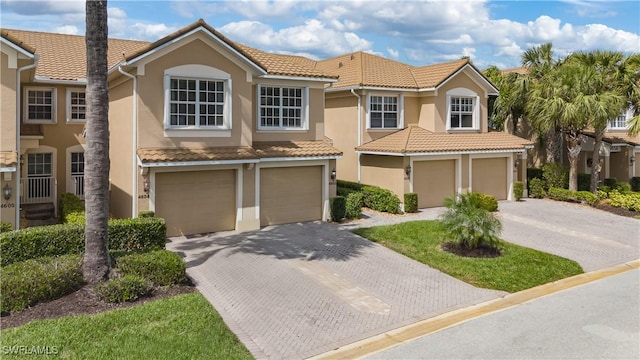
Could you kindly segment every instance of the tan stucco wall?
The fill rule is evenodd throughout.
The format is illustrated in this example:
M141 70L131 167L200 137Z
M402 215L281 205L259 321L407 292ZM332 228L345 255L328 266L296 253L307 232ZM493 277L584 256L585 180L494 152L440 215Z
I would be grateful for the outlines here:
M153 61L145 65L145 75L138 76L139 148L158 147L239 146L249 146L251 142L251 132L247 131L253 111L251 103L252 95L252 84L246 81L246 74L244 70L200 40L196 39L177 50ZM164 137L164 71L169 68L190 64L196 64L208 66L230 73L232 85L232 126L231 137Z
M16 102L16 69L8 69L8 57L5 53L1 53L0 64L0 137L0 151L16 151L16 110L15 106Z
M452 78L439 88L438 89L438 95L434 102L435 108L434 115L434 123L432 127L427 124L423 127L435 132L446 132L447 110L447 99L446 95L447 91L456 88L465 88L473 91L479 96L480 104L480 132L487 132L488 127L487 118L487 98L483 89L479 86L467 75L463 71L456 76L457 77ZM422 117L420 125L423 126L423 121ZM424 120L428 121L430 119L426 117Z
M343 152L343 157L336 162L337 179L357 182L357 155L354 149L357 145L357 134L358 130L357 121L357 98L351 94L346 93L326 93L325 121L326 127L326 136L330 138L333 142L333 146Z
M109 114L110 142L110 157L111 161L110 178L111 183L110 202L110 211L113 216L120 218L129 217L137 215L132 213L132 160L132 124L133 118L132 113L133 101L132 103L133 83L132 79L109 88L110 105ZM139 179L139 194L144 196L138 201L139 210L148 210L148 202L142 190L142 181Z
M0 173L0 189L4 188L4 186L8 184L13 191L11 197L7 200L5 200L3 195L4 194L0 193L0 204L4 205L0 209L0 222L6 222L11 223L14 228L16 223L16 208L17 204L16 189L16 182L17 178L15 172L11 172L9 173ZM10 177L10 180L4 180L8 177Z
M388 189L395 193L403 202L404 194L404 161L403 157L375 155L362 155L361 159L362 173L362 184L372 185Z

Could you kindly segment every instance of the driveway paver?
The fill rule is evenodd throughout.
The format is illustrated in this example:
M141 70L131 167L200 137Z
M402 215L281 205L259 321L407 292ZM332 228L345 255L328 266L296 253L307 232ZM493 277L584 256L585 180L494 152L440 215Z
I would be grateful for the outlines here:
M476 288L344 230L333 224L321 223L306 223L268 227L259 231L237 234L221 233L198 236L172 238L167 248L183 255L187 263L187 271L198 287L219 312L230 327L257 358L293 359L310 357L368 337L446 312L502 296L503 292Z

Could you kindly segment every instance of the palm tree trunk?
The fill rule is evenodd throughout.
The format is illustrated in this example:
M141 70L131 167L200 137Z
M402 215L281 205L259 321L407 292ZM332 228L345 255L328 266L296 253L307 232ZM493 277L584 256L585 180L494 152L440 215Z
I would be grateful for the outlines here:
M577 191L578 165L579 154L580 154L582 147L582 136L580 132L574 131L568 131L566 136L567 140L568 159L570 167L569 176L569 190Z
M108 203L109 167L108 96L107 69L107 1L98 1L88 0L86 4L86 33L87 79L86 95L87 107L85 169L85 211L86 215L85 234L85 252L83 262L83 276L88 283L95 283L108 278L110 263L108 251L108 220L109 210Z
M561 154L561 148L562 130L556 127L554 127L548 131L545 137L546 139L546 163L562 163Z
M600 149L602 144L602 140L604 136L605 129L598 131L596 131L594 143L594 148L592 158L591 174L590 185L590 192L597 194L597 187L599 175L599 163Z

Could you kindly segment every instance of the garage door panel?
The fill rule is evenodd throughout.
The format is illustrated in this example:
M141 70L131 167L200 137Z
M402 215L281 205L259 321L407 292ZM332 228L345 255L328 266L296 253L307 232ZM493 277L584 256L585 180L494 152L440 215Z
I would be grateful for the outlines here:
M456 194L455 160L451 160L417 161L413 163L413 189L418 195L418 206L421 208L442 206L445 198Z
M472 159L472 191L491 195L495 196L498 200L503 200L507 199L508 186L507 181L507 158L503 157L499 158L492 158Z
M167 231L169 236L185 235L189 234L230 230L235 229L236 207L236 177L235 170L219 170L215 171L206 171L171 173L156 173L156 191L155 200L157 216L165 218L167 225Z
M305 167L266 168L260 169L260 218L261 226L317 220L322 218L322 166L309 166Z

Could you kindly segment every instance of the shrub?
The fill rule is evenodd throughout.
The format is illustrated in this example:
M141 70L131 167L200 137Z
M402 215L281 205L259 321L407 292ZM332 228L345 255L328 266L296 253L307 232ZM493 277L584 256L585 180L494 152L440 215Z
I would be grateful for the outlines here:
M360 192L353 192L348 194L346 198L345 211L345 217L349 219L356 219L360 218L362 211L362 207L364 206L363 199L363 194Z
M456 200L456 197L452 196L445 199L446 212L441 215L440 218L449 239L454 246L472 249L482 247L499 248L501 244L499 237L502 227L502 225L492 212L488 211L479 205L480 200L476 193L461 194Z
M342 180L337 180L337 195L347 197L350 193L354 192L358 192L362 190L362 189L365 185L359 183Z
M614 190L609 193L610 205L615 207L619 207L627 210L639 212L640 210L640 193L635 193L631 192L627 193L621 193L616 190Z
M605 186L607 186L611 188L611 189L615 189L616 188L617 180L616 178L605 178L603 184Z
M545 185L543 180L539 178L534 178L530 180L529 185L529 197L536 198L542 198L546 196Z
M548 196L553 199L555 200L564 201L577 201L577 196L575 192L567 189L561 188L557 188L553 187L549 189Z
M140 297L151 293L152 289L151 283L142 277L133 275L129 275L119 278L110 280L101 284L95 286L94 290L96 293L102 300L113 303L117 303L136 300Z
M498 203L497 199L493 196L488 194L476 193L478 195L480 202L481 207L490 212L494 212L498 210Z
M143 210L138 213L138 217L143 218L149 217L153 217L155 216L155 212L151 210Z
M540 168L527 168L527 182L529 183L531 179L536 178L542 179L543 177L542 169Z
M517 201L521 200L524 194L524 184L520 181L515 181L513 187L513 194L516 201Z
M337 196L330 199L330 213L332 221L338 222L342 220L345 216L345 210L346 212L345 203L345 197L341 196Z
M594 194L589 191L579 191L575 194L578 201L585 202L592 206L598 204L599 200L600 200L598 196Z
M397 196L389 190L372 186L364 186L362 189L364 205L374 210L396 214L400 213L400 202Z
M578 174L577 184L578 190L579 191L590 191L591 175L592 174Z
M84 224L84 213L85 211L84 202L75 195L71 193L64 193L59 196L59 202L61 218L62 222L65 223Z
M2 252L0 259L0 266L5 266L12 263L44 256L54 256L68 254L80 254L84 249L84 226L77 224L62 224L49 226L33 227L11 232L0 233L0 248ZM123 250L127 251L164 249L166 241L166 227L163 218L138 218L130 219L110 220L108 232L110 250Z
M630 181L631 190L635 192L640 192L640 176L636 176L631 178Z
M84 284L81 269L81 255L74 254L57 257L43 257L19 262L0 268L0 288L1 312L4 314L17 311L40 302L49 301L59 298L80 288Z
M615 189L622 193L632 192L631 191L631 187L629 183L625 182L618 182L615 187Z
M148 280L158 286L167 286L186 282L186 267L184 261L178 254L165 250L157 250L152 252L137 254L133 254L120 257L117 261L117 268L120 274L125 275L134 275L142 277Z
M4 232L8 232L13 230L13 226L11 223L7 222L0 222L0 233Z
M414 213L418 212L418 195L419 194L411 192L413 193L405 193L404 196L404 211L408 213Z
M547 188L549 189L554 187L557 188L567 188L568 186L569 178L568 180L569 174L568 169L560 164L556 163L550 163L542 166L543 179L545 179Z
M608 197L609 191L610 193L612 189L608 186L603 185L598 187L598 192L602 192L606 194L605 198L606 197Z

